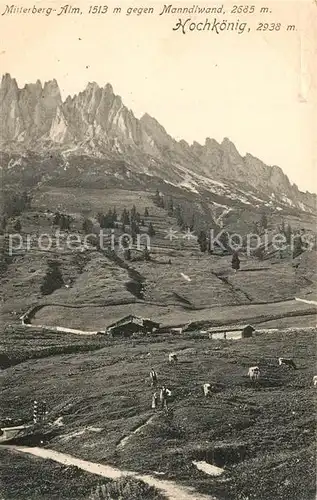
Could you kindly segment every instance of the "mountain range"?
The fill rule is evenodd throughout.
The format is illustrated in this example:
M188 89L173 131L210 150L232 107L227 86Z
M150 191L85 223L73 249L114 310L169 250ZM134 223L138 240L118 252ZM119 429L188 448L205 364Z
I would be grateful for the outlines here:
M244 156L240 155L234 144L227 137L220 143L208 137L204 144L194 143L190 145L185 140L175 141L154 118L146 114L139 119L124 105L121 98L115 94L110 83L102 88L96 83L89 83L83 91L63 101L57 81L53 80L43 84L38 80L19 89L15 79L6 73L2 78L0 90L0 143L2 171L21 168L28 155L36 155L36 161L41 165L41 157L56 158L55 169L46 172L46 179L55 177L66 182L68 175L82 180L83 185L91 181L94 174L99 179L104 175L106 179L112 178L124 183L156 180L198 195L208 193L223 197L228 200L238 200L244 205L267 206L279 210L291 209L313 213L316 208L316 195L308 192L301 192L296 185L291 183L280 167L266 165L259 159L248 153Z

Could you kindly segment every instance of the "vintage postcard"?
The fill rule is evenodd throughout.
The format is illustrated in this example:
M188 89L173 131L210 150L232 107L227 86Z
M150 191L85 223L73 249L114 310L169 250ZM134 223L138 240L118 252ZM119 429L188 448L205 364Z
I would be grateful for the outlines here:
M317 271L316 267L317 1L257 0L246 3L206 1L113 0L98 4L81 0L22 0L15 3L0 2L0 180L1 379L0 448L0 500L316 500L315 406L317 385L316 353Z

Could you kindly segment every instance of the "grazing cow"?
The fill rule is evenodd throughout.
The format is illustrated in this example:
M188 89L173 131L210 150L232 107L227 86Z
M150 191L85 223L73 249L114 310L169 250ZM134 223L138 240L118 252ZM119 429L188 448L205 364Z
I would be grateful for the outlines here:
M151 383L152 387L156 387L157 385L157 374L153 368L152 368L150 372Z
M255 367L250 367L248 371L248 376L249 376L251 381L254 382L259 380L260 376L260 370L258 366L253 366Z
M203 385L203 389L205 397L209 396L211 393L211 385L210 383L206 383Z
M316 374L313 378L313 384L316 388L317 384L317 376Z
M280 357L278 360L279 366L285 365L289 367L292 367L293 369L297 369L297 368L293 360L292 359Z
M178 359L177 355L175 354L177 353L170 353L169 356L169 362L172 363L177 363Z

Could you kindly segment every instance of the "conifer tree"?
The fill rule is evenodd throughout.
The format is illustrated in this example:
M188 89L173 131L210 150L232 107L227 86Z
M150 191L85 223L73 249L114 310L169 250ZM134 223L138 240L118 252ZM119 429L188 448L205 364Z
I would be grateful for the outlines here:
M151 237L155 236L156 233L152 223L151 221L148 228L148 235Z

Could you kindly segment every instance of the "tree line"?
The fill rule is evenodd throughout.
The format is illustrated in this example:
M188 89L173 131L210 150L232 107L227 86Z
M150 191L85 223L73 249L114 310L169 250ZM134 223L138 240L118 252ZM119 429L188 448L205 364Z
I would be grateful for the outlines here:
M153 237L156 233L152 222L146 225L145 218L149 217L149 210L146 206L142 217L135 205L130 209L124 208L120 216L118 214L116 208L110 209L106 213L98 212L97 217L96 217L101 229L113 229L117 228L121 230L122 233L126 233L128 228L134 241L135 241L137 236L141 231L141 227L147 227L147 232L150 237ZM83 222L82 228L85 233L88 234L93 232L94 226L93 221L86 217Z

